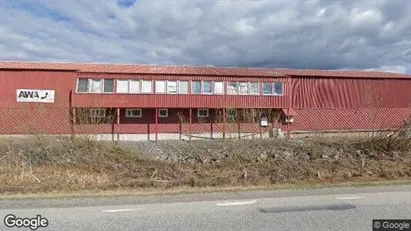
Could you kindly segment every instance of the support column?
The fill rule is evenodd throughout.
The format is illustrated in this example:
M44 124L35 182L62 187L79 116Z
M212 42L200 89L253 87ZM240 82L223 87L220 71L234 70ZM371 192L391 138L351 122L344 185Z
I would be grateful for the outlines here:
M223 110L223 139L225 139L226 135L226 110L225 108L221 109Z
M252 122L252 124L251 129L252 129L251 131L252 139L256 138L254 136L255 117L255 110L253 107L251 110Z
M192 131L191 132L192 117L192 108L190 108L189 111L189 141L191 141Z
M237 121L238 129L237 127L238 133L238 139L241 139L241 127L240 112L239 114L238 109L234 109L237 110Z
M155 108L155 142L159 141L158 140L158 108Z
M77 122L76 117L76 108L73 107L72 110L72 116L71 131L71 136L73 140L75 137L75 126Z
M115 130L117 133L117 141L118 143L120 139L118 129L120 122L120 108L117 108L116 110L117 114L116 119L117 128Z
M288 76L288 87L289 101L287 110L287 114L290 115L290 109L292 106L292 93L291 78L292 77ZM287 139L290 139L291 138L290 133L290 123L287 123Z

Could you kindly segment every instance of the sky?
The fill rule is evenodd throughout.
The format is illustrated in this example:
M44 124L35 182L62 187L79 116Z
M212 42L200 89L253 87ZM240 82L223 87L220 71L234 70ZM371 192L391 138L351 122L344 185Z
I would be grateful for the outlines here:
M5 61L83 62L92 63L163 64L213 66L296 68L386 71L411 74L411 0L305 0L227 1L205 0L199 1L191 0L40 0L0 0L0 60Z

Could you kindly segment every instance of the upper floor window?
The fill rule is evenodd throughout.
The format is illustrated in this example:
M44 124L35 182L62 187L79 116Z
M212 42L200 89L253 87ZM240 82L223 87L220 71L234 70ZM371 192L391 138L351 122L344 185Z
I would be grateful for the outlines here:
M224 82L222 81L218 81L214 82L214 94L224 94Z
M144 93L151 93L153 92L152 85L152 80L142 80L141 87L141 92Z
M130 80L129 83L129 92L132 93L137 94L141 92L141 85L140 80Z
M112 79L97 79L79 78L77 84L77 91L75 92L82 93L113 93L114 91L114 80Z
M164 80L156 80L155 83L155 92L158 93L166 93L166 81Z
M213 92L212 81L202 81L202 93L207 94L212 94Z
M277 82L275 83L263 83L263 94L265 95L269 95L282 96L283 94L283 83Z
M274 91L273 87L273 83L263 83L263 94L266 95L273 95Z
M243 95L245 95L249 93L248 91L249 89L249 85L248 87L249 83L247 82L239 82L239 93Z
M278 96L282 96L283 94L283 84L281 83L274 83L274 95Z
M177 94L178 92L178 88L177 81L172 80L168 80L170 81L167 81L167 93L172 94Z
M129 93L129 82L131 81L127 80L119 80L121 79L117 80L117 85L116 92L119 93Z
M178 87L180 95L181 94L188 94L189 84L188 86L188 81L179 81L179 87Z
M239 82L228 82L227 87L227 94L233 95L237 95L239 90L238 83Z
M197 94L201 94L201 81L192 81L192 93Z
M249 85L249 93L252 95L258 95L260 94L259 87L259 83L257 82L250 82Z
M88 92L89 84L89 79L85 78L79 78L77 84L77 92L86 93Z

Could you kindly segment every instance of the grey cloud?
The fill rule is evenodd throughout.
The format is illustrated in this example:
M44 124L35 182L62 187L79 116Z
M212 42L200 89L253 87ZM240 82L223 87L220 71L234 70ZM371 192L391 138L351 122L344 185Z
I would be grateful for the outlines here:
M322 0L314 1L252 1L156 1L140 0L128 7L120 5L114 0L106 1L38 1L24 4L37 4L36 9L40 12L49 12L50 15L40 14L20 5L0 4L0 60L33 60L99 62L212 65L219 66L248 66L327 69L369 69L388 70L405 72L410 70L411 38L411 0L339 1ZM57 16L65 20L56 20Z

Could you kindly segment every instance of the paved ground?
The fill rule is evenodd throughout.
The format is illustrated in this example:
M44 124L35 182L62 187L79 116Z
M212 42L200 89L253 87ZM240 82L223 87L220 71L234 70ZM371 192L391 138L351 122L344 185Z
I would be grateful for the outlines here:
M30 230L6 228L3 219L7 214L13 214L19 217L33 217L37 215L47 218L50 224L47 228L40 228L36 230L186 230L331 230L372 230L372 219L411 219L411 186L393 186L389 187L379 187L331 189L268 191L216 194L139 197L87 198L43 200L0 201L0 230Z

